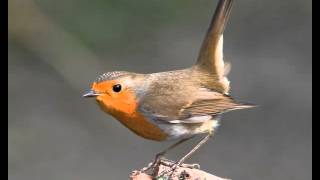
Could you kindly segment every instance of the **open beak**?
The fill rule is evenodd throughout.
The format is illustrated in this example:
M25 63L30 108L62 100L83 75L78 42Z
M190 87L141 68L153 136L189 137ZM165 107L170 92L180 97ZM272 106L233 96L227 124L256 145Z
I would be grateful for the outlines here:
M94 90L90 90L90 91L83 95L83 97L87 97L86 98L99 96L101 94L96 93Z

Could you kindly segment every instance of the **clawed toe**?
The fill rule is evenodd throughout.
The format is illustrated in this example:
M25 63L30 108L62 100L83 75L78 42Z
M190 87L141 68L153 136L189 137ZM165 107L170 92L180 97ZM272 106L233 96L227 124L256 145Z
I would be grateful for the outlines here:
M200 165L198 164L182 164L181 167L193 169L200 169Z
M163 157L163 153L160 153L156 155L154 160L145 167L140 170L140 172L145 172L151 169L153 169L159 165L161 163L166 161L170 161L164 158Z
M165 178L166 179L170 179L175 171L179 165L178 163L174 163L169 169L162 172L154 179L158 179L157 180Z

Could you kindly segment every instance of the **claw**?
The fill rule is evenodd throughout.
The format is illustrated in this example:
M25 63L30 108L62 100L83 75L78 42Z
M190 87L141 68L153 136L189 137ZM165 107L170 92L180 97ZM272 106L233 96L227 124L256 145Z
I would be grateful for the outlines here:
M174 163L169 169L160 173L161 174L157 176L156 179L161 178L168 178L170 179L179 165L178 163Z
M145 172L151 169L154 169L157 165L161 163L162 161L163 160L165 161L166 159L162 159L164 154L165 153L160 153L156 155L154 160L145 167L140 170L140 172Z
M145 172L152 168L153 164L153 162L149 163L146 167L144 167L138 171L144 173Z

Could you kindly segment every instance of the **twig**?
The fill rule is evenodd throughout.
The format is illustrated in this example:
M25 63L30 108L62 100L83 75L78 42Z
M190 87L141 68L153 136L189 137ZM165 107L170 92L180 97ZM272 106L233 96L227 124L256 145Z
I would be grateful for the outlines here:
M151 172L141 172L136 170L131 173L130 178L132 180L185 180L227 180L227 179L216 176L206 172L202 170L200 170L200 166L197 164L183 164L179 167L177 167L173 174L170 177L166 176L159 177L156 179L155 177L159 176L162 172L168 171L173 164L173 161L164 159L162 159L155 167L151 169Z

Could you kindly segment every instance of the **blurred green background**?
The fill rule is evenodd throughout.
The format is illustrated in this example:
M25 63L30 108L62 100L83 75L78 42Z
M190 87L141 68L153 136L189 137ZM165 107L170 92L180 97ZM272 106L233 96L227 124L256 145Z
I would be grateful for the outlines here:
M184 68L193 65L218 0L41 0L9 0L8 48L9 60L9 107L8 172L10 180L70 180L89 179L94 180L117 179L127 179L131 170L143 167L160 151L171 143L158 143L143 139L135 135L109 116L100 111L93 100L83 99L82 94L90 88L90 83L100 74L108 71L123 70L147 73ZM213 139L193 156L188 162L201 164L201 168L222 177L251 180L288 179L292 180L311 179L312 134L312 69L311 42L312 35L311 0L285 0L281 1L255 0L235 0L231 17L226 29L224 51L226 60L232 62L232 69L229 75L232 89L231 94L237 99L258 104L259 108L231 112L224 115L221 125ZM191 147L191 141L170 153L168 158L177 159Z

